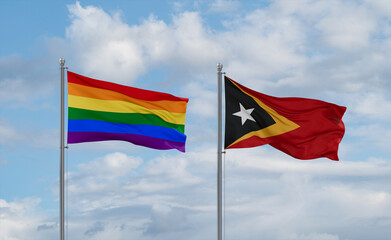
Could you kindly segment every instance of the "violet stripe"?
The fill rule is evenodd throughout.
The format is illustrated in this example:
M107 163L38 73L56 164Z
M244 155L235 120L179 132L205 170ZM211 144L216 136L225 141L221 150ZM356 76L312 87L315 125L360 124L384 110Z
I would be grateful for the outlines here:
M127 141L137 145L143 146L155 149L163 150L170 149L176 149L182 152L185 152L185 142L178 142L162 139L145 136L133 134L116 133L96 132L68 132L68 144L78 143L85 142L90 142L112 140L118 140Z

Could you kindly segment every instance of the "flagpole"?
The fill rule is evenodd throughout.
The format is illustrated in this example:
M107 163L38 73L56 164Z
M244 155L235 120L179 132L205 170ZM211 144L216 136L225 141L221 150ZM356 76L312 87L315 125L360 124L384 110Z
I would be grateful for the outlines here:
M218 192L217 201L218 235L218 240L222 240L222 75L222 71L223 65L220 63L217 64L218 96L218 143L217 160L218 164L217 175L217 184Z
M60 240L64 240L65 233L64 229L64 215L65 217L64 210L64 157L64 148L65 150L64 141L64 88L64 81L65 59L61 58L59 60L60 65L61 81L61 95L60 124L60 181L59 185L60 191Z

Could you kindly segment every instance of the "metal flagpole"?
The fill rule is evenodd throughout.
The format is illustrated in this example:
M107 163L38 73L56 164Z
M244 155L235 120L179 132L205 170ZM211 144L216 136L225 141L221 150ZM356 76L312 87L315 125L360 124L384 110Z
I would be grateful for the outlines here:
M217 183L218 189L217 204L218 226L218 240L222 240L222 75L222 71L223 65L220 63L217 64L218 90L218 144L217 159L218 163L217 176Z
M60 181L59 185L60 189L60 240L64 240L65 233L64 228L64 148L65 150L64 141L64 81L65 59L61 58L59 60L60 65L61 81L61 110L60 119L61 117L60 124Z

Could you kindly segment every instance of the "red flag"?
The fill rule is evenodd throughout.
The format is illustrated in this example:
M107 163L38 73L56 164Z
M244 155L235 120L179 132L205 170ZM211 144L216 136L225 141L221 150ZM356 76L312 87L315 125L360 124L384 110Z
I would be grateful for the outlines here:
M286 153L295 158L306 160L324 157L338 161L338 147L344 135L345 129L342 117L346 111L346 107L339 106L334 104L318 100L292 97L286 98L280 98L266 95L247 88L239 84L225 76L226 112L225 149L238 148L248 148L268 144Z

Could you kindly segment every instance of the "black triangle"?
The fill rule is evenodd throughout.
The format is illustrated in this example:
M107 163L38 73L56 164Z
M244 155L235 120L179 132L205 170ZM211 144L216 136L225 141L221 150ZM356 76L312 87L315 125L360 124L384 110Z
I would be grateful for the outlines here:
M251 132L260 130L272 125L276 123L272 117L251 97L245 93L226 77L225 78L225 94L226 108L225 131L225 148L226 148L233 143L238 139L247 134ZM254 108L251 114L255 121L250 120L246 120L243 125L240 117L233 115L235 113L240 111L240 104L246 109Z

